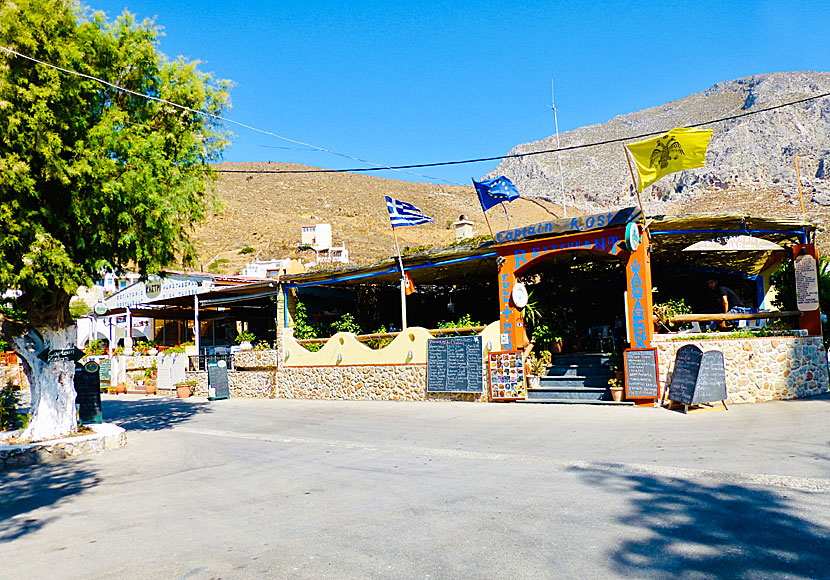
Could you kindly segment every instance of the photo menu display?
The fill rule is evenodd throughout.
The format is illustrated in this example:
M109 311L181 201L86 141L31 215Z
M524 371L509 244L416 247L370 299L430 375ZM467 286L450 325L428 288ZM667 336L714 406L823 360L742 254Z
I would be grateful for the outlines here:
M517 400L526 398L526 383L521 351L489 352L489 368L490 396L491 400Z

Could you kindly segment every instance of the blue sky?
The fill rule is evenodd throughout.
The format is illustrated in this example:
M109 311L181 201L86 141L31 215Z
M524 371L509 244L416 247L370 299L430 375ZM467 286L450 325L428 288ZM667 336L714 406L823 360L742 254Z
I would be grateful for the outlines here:
M322 2L235 2L208 0L89 0L92 8L106 11L112 19L126 8L141 18L153 18L166 30L160 46L164 54L201 60L201 69L233 81L231 119L301 141L385 165L423 163L503 155L515 145L554 134L550 81L554 80L560 132L678 99L723 81L761 73L800 70L830 70L830 3L826 1L679 2ZM233 126L235 137L225 161L287 161L328 168L358 167L362 164L325 153L305 151L278 139ZM430 178L386 171L375 174L399 179L470 184L470 177L480 177L496 166L496 162L415 170Z

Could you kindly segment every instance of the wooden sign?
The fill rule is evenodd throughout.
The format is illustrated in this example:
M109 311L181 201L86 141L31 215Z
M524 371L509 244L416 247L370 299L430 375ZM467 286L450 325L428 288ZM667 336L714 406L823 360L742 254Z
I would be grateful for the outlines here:
M624 356L625 396L629 399L657 399L659 395L659 379L657 353L657 348L649 348L645 349L625 349Z
M463 337L437 338L428 340L427 351L427 392L448 392L479 393L483 392L483 373L482 340L480 336L467 336Z

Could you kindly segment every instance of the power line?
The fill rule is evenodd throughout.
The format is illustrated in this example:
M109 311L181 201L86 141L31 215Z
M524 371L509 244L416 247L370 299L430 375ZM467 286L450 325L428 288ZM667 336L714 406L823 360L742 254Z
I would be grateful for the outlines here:
M420 177L446 182L451 184L460 185L456 182L432 176L425 175L373 162L293 139L221 116L206 111L194 109L162 98L131 90L94 76L57 66L24 54L4 46L0 46L0 49L10 54L62 72L91 80L121 91L143 98L165 104L189 112L231 124L256 132L270 136L292 143L330 154L373 166L375 170L388 170L399 171Z
M634 140L667 133L670 129L655 131L590 143L524 153L508 154L500 156L431 163L394 166L386 169L406 169L435 167L495 161L575 150ZM688 128L693 128L720 123L744 117L791 106L814 100L829 97L830 93L821 94L781 104L698 123L683 125ZM331 173L380 171L384 168L351 168L347 169L282 170L214 170L223 173Z
M443 181L450 184L461 185L453 181L412 172L407 170L414 169L488 162L575 150L634 140L667 133L670 129L655 131L590 143L544 150L488 157L428 163L391 166L376 163L290 138L205 111L195 109L154 96L130 90L96 77L54 65L23 54L7 47L0 46L0 50L65 73L89 79L130 94L172 106L196 114L212 118L256 132L309 148L373 166L368 168L321 169L301 170L243 170L213 169L219 173L273 174L334 173L383 171L387 170L400 171L421 177ZM817 95L755 110L683 126L693 128L720 123L828 97L830 93Z

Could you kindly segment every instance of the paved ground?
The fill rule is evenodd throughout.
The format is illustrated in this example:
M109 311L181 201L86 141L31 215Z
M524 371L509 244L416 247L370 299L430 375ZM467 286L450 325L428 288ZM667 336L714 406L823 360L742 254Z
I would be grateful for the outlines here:
M129 429L126 448L75 461L0 474L0 578L236 579L241 578L830 578L830 398L732 407L729 411L685 415L660 409L445 403L404 403L237 400L211 402L124 396L105 398L104 417Z

